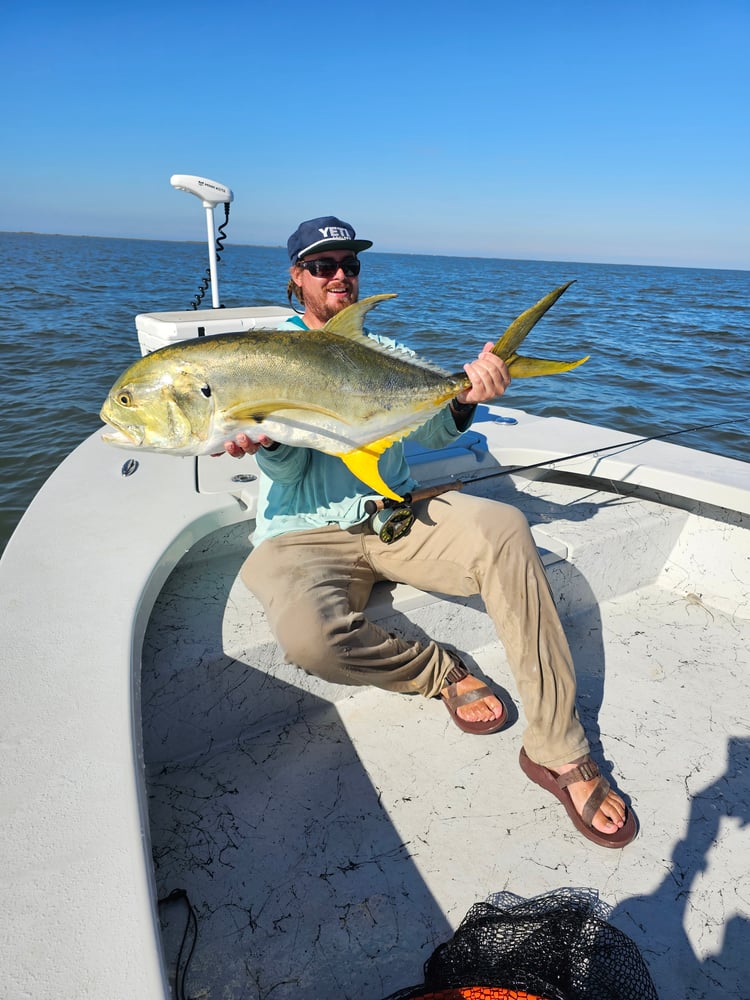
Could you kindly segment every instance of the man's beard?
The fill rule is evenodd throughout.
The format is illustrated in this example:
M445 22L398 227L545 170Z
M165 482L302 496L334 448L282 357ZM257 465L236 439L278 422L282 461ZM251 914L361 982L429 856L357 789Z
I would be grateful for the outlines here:
M347 288L347 294L345 298L344 297L331 299L326 292L321 294L319 303L315 303L313 308L317 317L325 323L327 322L348 306L357 301L357 297L351 288Z

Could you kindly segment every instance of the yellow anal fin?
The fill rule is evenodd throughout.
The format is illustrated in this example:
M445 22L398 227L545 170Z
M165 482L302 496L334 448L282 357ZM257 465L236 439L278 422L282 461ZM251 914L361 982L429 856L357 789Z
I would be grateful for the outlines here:
M507 362L507 366L513 378L519 378L530 377L561 373L574 369L588 360L589 356L570 362L535 358L513 355Z
M353 475L382 496L399 501L403 498L392 490L383 480L378 469L378 461L381 455L393 442L393 438L385 438L358 449L338 455Z

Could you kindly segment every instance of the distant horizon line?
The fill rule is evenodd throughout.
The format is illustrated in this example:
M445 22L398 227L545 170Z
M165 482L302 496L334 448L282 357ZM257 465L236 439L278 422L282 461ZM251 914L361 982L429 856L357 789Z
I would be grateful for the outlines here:
M688 264L662 264L600 260L562 259L549 257L520 257L502 256L478 253L447 253L401 250L373 250L368 252L385 255L391 255L437 257L546 263L584 264L589 266L644 267L667 268L683 270L702 270L735 271L743 273L750 273L750 267ZM95 234L50 233L34 230L0 230L0 234L60 237L66 238L127 240L141 242L166 242L205 246L206 240L190 239L173 239L162 237L119 236ZM225 251L231 246L279 250L287 250L284 244L246 243L235 241L224 247Z

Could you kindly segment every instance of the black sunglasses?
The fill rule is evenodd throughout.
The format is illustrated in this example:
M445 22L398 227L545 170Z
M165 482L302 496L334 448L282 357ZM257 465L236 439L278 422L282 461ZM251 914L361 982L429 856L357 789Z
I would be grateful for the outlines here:
M330 258L315 259L308 261L298 261L298 266L305 269L315 277L331 278L341 269L346 277L350 277L357 276L360 272L362 262L355 257L351 257L340 262Z

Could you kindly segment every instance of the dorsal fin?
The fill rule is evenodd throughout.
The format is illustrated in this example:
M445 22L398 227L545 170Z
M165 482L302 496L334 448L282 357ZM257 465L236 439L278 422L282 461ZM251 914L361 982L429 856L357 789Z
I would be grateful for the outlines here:
M363 321L367 312L382 301L397 297L396 293L371 296L361 301L348 306L329 320L320 330L351 341L360 343L368 349L386 356L402 360L441 376L450 377L450 373L443 368L421 357L413 351L387 337L382 339L375 334L370 335L364 332ZM465 377L461 372L461 377Z
M356 339L367 336L363 333L364 317L369 310L384 300L395 298L396 293L388 293L368 297L347 307L330 319L322 329L343 338Z

